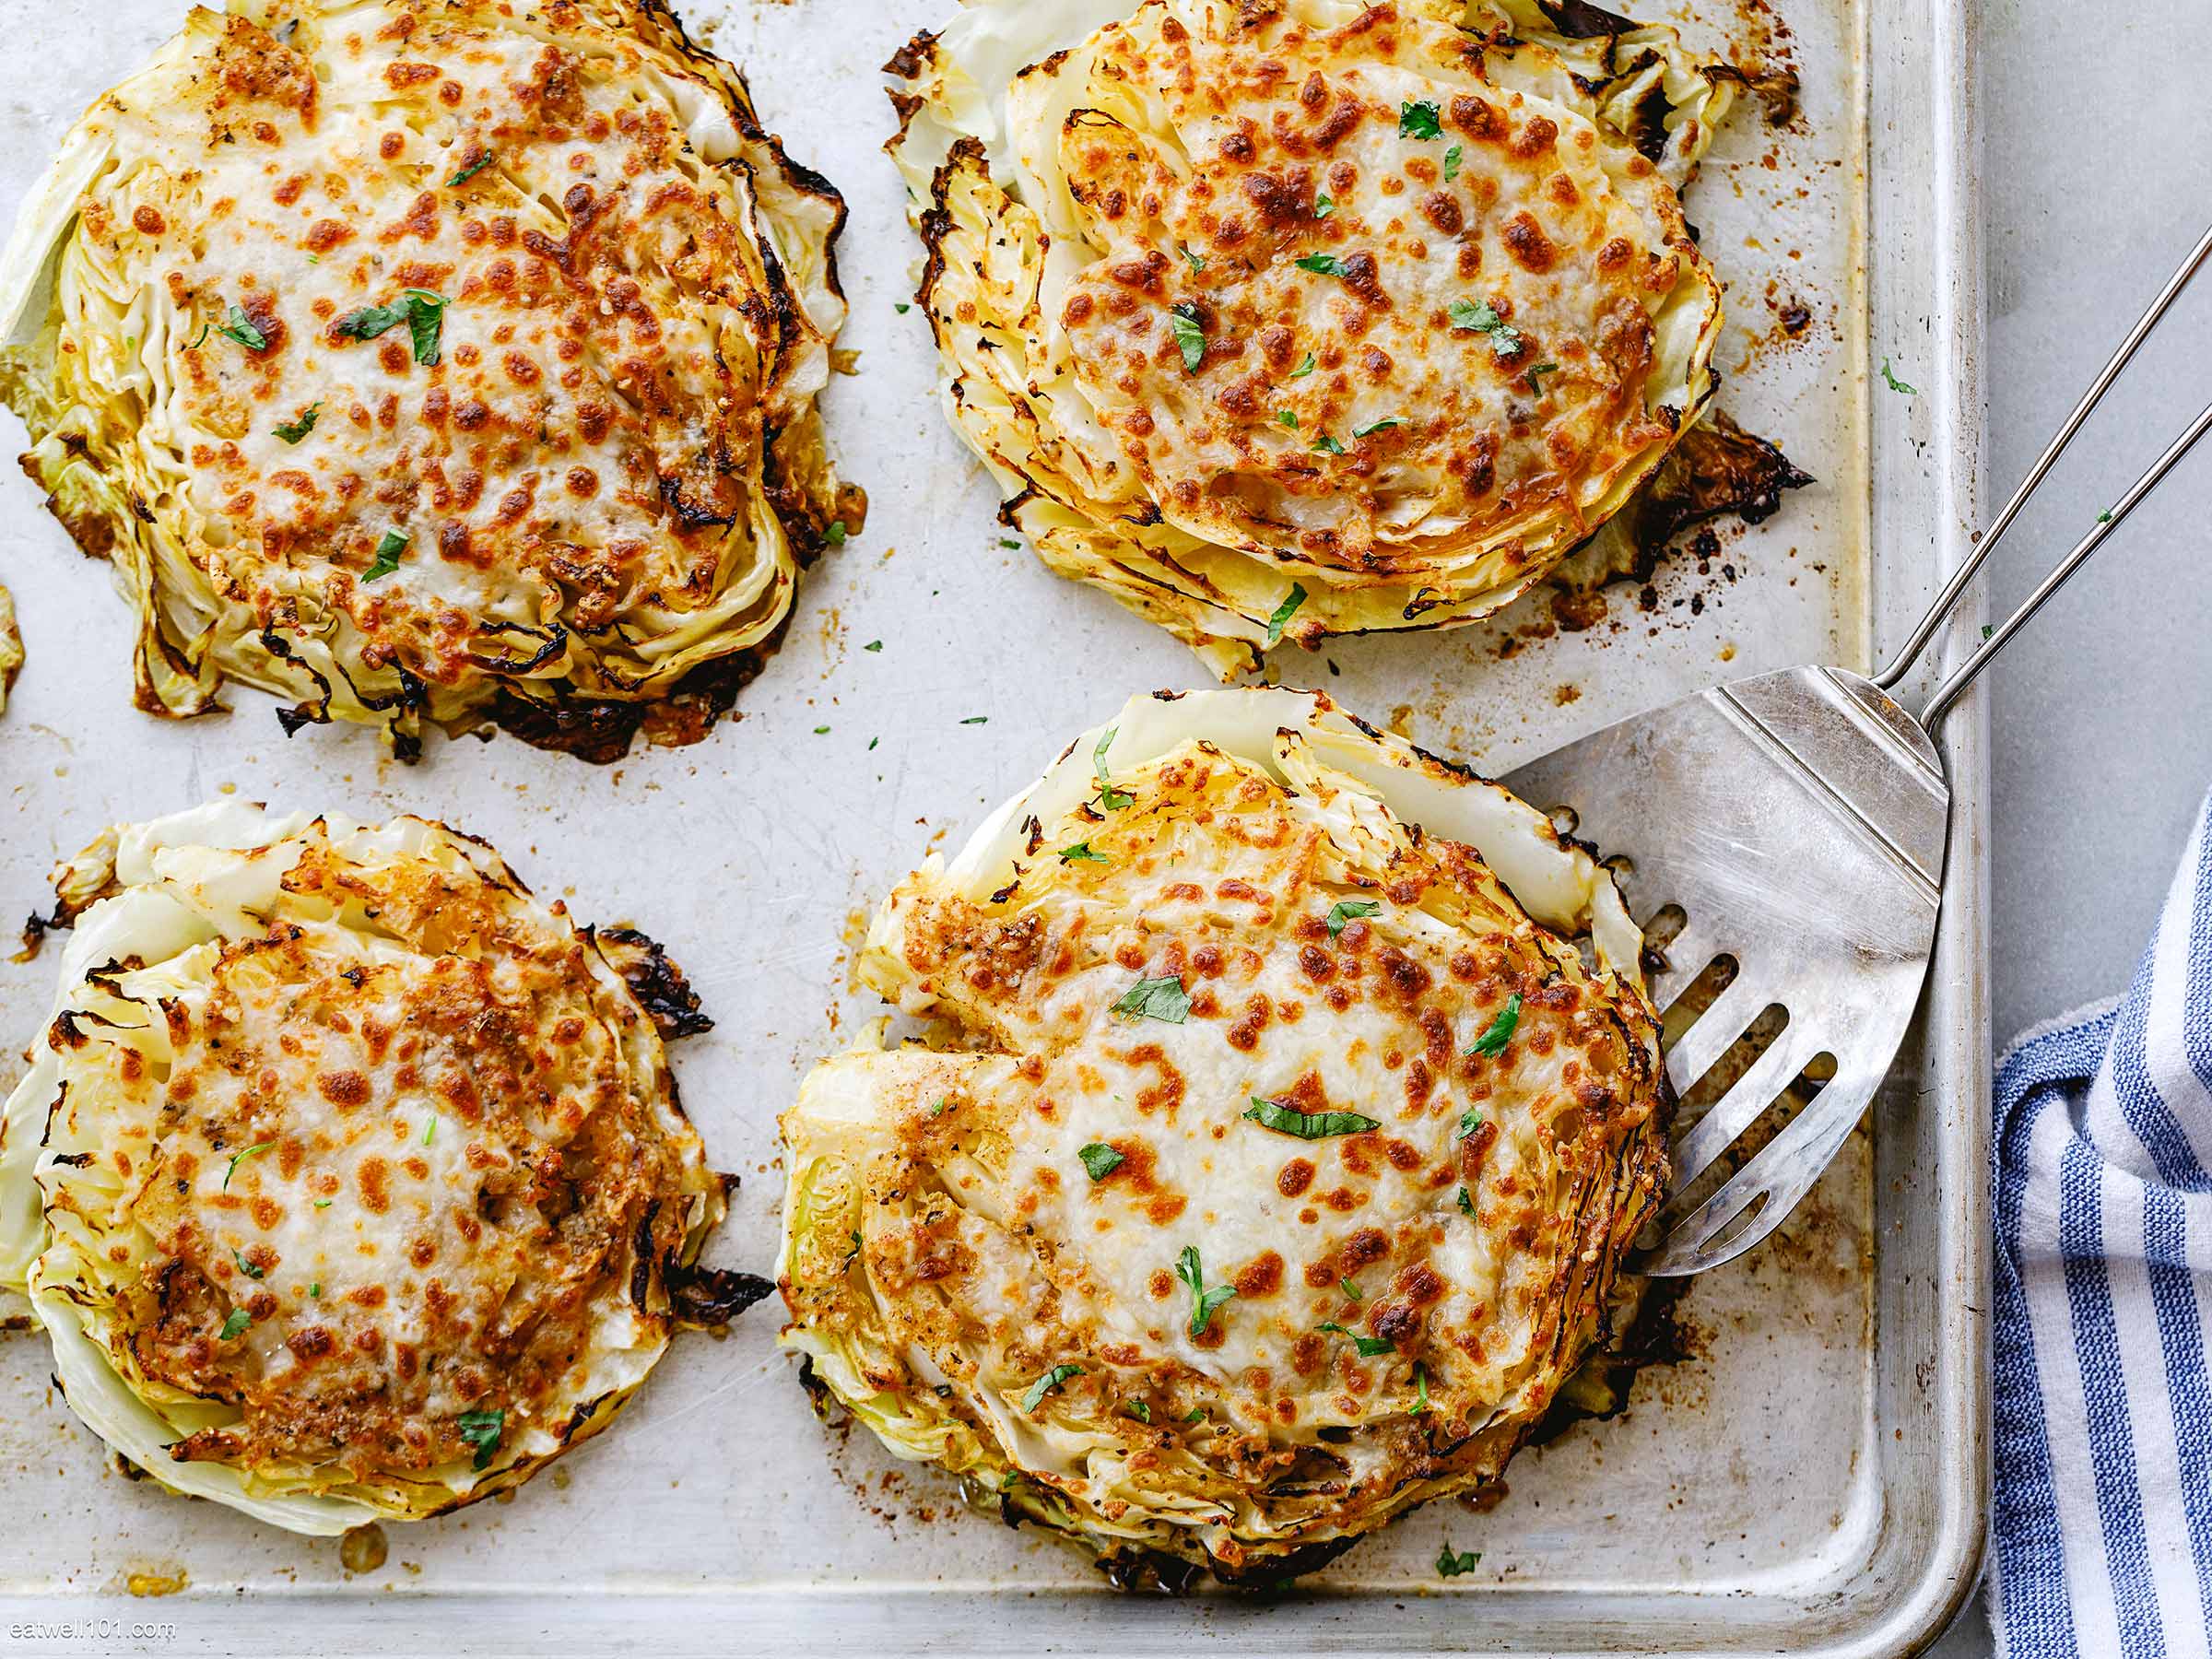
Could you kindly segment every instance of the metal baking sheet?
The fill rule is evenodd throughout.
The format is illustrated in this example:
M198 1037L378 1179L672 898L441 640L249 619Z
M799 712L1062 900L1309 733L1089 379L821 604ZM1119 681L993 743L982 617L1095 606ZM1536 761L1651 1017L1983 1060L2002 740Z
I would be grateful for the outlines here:
M812 1415L764 1304L721 1339L682 1340L621 1423L517 1495L390 1535L382 1565L349 1572L335 1541L307 1542L124 1478L64 1407L35 1335L0 1335L0 1631L12 1650L271 1653L1428 1652L1909 1653L1933 1637L1972 1587L1984 1513L1985 787L1978 707L1947 726L1959 818L1929 1005L1871 1124L1781 1236L1688 1293L1686 1358L1643 1375L1628 1412L1523 1453L1494 1507L1439 1503L1365 1543L1286 1599L1121 1597L1063 1549L963 1510L948 1482ZM0 914L38 906L50 864L100 830L224 794L374 818L414 810L492 839L533 884L591 920L636 922L669 943L720 1024L675 1051L684 1094L719 1164L746 1177L717 1258L760 1269L771 1259L780 1185L772 1125L805 1068L877 1011L847 977L860 919L924 849L953 840L1132 691L1202 683L1181 646L1003 542L993 492L938 414L923 319L900 312L914 266L877 65L950 0L688 0L695 32L749 71L764 114L852 205L842 259L858 368L827 399L838 456L874 498L867 531L812 572L783 650L708 742L599 771L509 741L435 743L417 767L384 760L367 729L280 734L267 700L238 690L228 717L170 726L131 710L126 610L19 482L0 485L0 577L17 594L30 660L0 731ZM1819 478L1763 526L1722 530L1718 553L1668 559L1646 590L1616 585L1597 627L1562 632L1541 595L1465 631L1346 641L1280 669L1432 748L1494 771L1627 712L1722 678L1814 658L1863 665L1903 628L1967 543L1981 458L1971 24L1965 0L1677 0L1666 7L1697 35L1784 52L1804 76L1802 120L1776 130L1747 102L1724 129L1689 206L1730 293L1723 406ZM181 0L105 0L98 18L38 0L0 0L10 53L0 67L0 208L11 213L70 120L179 24ZM0 967L6 1042L29 1041L51 993L54 955ZM1445 1585L1431 1565L1446 1538L1483 1563ZM1886 356L1919 395L1888 393L1874 367Z

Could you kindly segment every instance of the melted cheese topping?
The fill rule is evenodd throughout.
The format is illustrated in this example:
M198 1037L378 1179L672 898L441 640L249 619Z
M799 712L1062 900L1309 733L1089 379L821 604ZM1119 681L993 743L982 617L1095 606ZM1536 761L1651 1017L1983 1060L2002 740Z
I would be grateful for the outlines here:
M553 4L524 18L502 6L325 3L268 18L195 12L177 41L88 113L18 235L18 265L59 257L52 310L19 318L38 337L17 352L9 397L33 426L39 470L80 542L118 559L148 615L143 671L152 700L181 713L203 705L217 669L300 698L307 718L469 721L506 693L535 701L659 700L692 671L760 643L788 614L797 570L840 512L812 408L841 310L829 253L842 206L759 131L735 73L691 50L662 12L629 4Z
M901 64L918 87L898 149L918 191L917 222L934 254L921 291L936 328L955 423L1018 493L1014 512L1057 568L1100 582L1233 671L1277 639L1466 620L1500 605L1617 511L1705 405L1720 291L1684 225L1675 191L1727 96L1677 62L1665 30L1588 42L1509 34L1512 9L1467 26L1460 6L1295 0L1258 15L1210 0L1150 0L999 81L1008 56L1044 46L1045 19L1023 23L980 0L940 39L917 41ZM1640 147L1619 123L1653 97L1675 113Z
M418 819L373 830L215 815L124 831L109 893L81 918L44 1057L11 1104L0 1159L0 1194L26 1205L6 1267L40 1307L65 1302L112 1377L168 1425L156 1449L122 1448L178 1485L180 1466L215 1465L255 1490L312 1493L406 1518L511 1484L607 1418L659 1357L673 1321L664 1276L688 1265L722 1206L697 1137L675 1108L657 1035L593 940L531 899L488 851Z
M789 1337L895 1446L963 1468L1017 1472L1053 1496L1044 1517L1107 1549L1139 1543L1249 1571L1362 1533L1423 1499L1493 1477L1597 1340L1617 1261L1665 1187L1656 1023L1634 984L1587 971L1572 946L1529 917L1475 846L1413 830L1361 779L1325 761L1335 732L1286 730L1255 754L1197 739L1112 768L1087 800L1045 817L1033 791L1011 863L919 872L889 897L872 934L863 976L907 1011L949 1022L961 1049L856 1053L821 1066L785 1121L793 1182L784 1286L797 1322ZM888 1428L892 1401L926 1426Z

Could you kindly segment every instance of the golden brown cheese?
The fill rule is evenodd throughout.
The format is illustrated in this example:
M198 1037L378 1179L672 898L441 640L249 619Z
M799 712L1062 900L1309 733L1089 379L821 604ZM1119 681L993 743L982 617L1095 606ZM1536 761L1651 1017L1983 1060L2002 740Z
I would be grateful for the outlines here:
M0 713L5 713L8 698L25 660L25 654L12 595L5 586L0 586Z
M1101 7L973 0L944 35L918 39L891 66L908 80L898 144L930 257L920 292L936 334L952 420L1010 491L1009 511L1053 568L1098 583L1194 644L1226 676L1281 639L1466 621L1502 604L1616 512L1706 406L1720 289L1688 231L1676 194L1728 101L1726 85L1690 65L1663 29L1567 40L1532 6L1296 0L1254 14L1211 0L1144 0L1095 29Z
M1287 733L1269 761L1199 741L1104 772L1088 801L1027 822L1008 881L985 894L933 867L888 898L862 970L872 987L947 1030L931 1048L853 1053L818 1067L784 1122L791 1173L783 1286L796 1322L787 1338L895 1449L1034 1487L1033 1513L1100 1549L1158 1549L1248 1577L1299 1571L1424 1499L1492 1479L1599 1338L1618 1262L1665 1186L1655 1021L1637 989L1586 971L1572 946L1532 921L1474 847L1397 822L1375 797Z
M208 1465L259 1491L310 1495L405 1518L499 1490L606 1422L652 1366L685 1310L693 1261L723 1207L720 1186L676 1104L658 1035L591 933L532 900L488 851L416 819L371 831L216 815L124 832L101 898L79 917L69 960L101 956L66 993L0 1142L0 1196L42 1218L7 1265L45 1320L55 1297L76 1313L108 1371L168 1427L149 1468L181 1485L180 1465ZM64 1364L71 1401L100 1428L77 1373Z
M656 737L697 736L788 613L799 564L861 519L858 493L836 489L812 405L843 309L831 254L842 203L757 125L741 79L689 45L665 10L647 0L556 0L527 19L492 4L309 5L269 15L241 0L229 18L200 10L151 65L93 106L18 233L17 265L61 255L52 312L19 316L4 389L33 429L31 469L86 549L113 559L142 615L140 703L159 712L202 712L226 673L300 700L288 724L338 717L381 722L408 748L423 714L453 728L496 718L534 740L611 759L654 705Z

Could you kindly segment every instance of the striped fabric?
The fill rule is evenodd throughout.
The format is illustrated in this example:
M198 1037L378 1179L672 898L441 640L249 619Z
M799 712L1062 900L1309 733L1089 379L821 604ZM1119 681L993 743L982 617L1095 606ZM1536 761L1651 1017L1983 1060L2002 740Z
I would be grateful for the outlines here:
M1995 1107L1994 1511L1992 1528L1993 1615L1999 1653L2016 1659L2066 1655L2212 1656L2212 1381L2206 1359L2212 1322L2212 849L2206 801L2151 942L2125 995L2028 1033L1999 1063Z

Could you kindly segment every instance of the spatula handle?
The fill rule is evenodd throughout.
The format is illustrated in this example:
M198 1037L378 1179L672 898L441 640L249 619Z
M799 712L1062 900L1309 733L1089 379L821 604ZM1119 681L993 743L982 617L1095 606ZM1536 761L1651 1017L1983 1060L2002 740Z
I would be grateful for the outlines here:
M1965 593L2028 501L2125 366L2176 299L2212 255L2212 229L2206 231L2122 342L1978 543L1948 582L1897 654L1874 679L1877 686L1890 690L1904 677ZM2016 615L2007 620L1931 700L1923 722L1932 725L2001 645L2078 567L2103 538L2204 432L2202 418L2076 549Z

